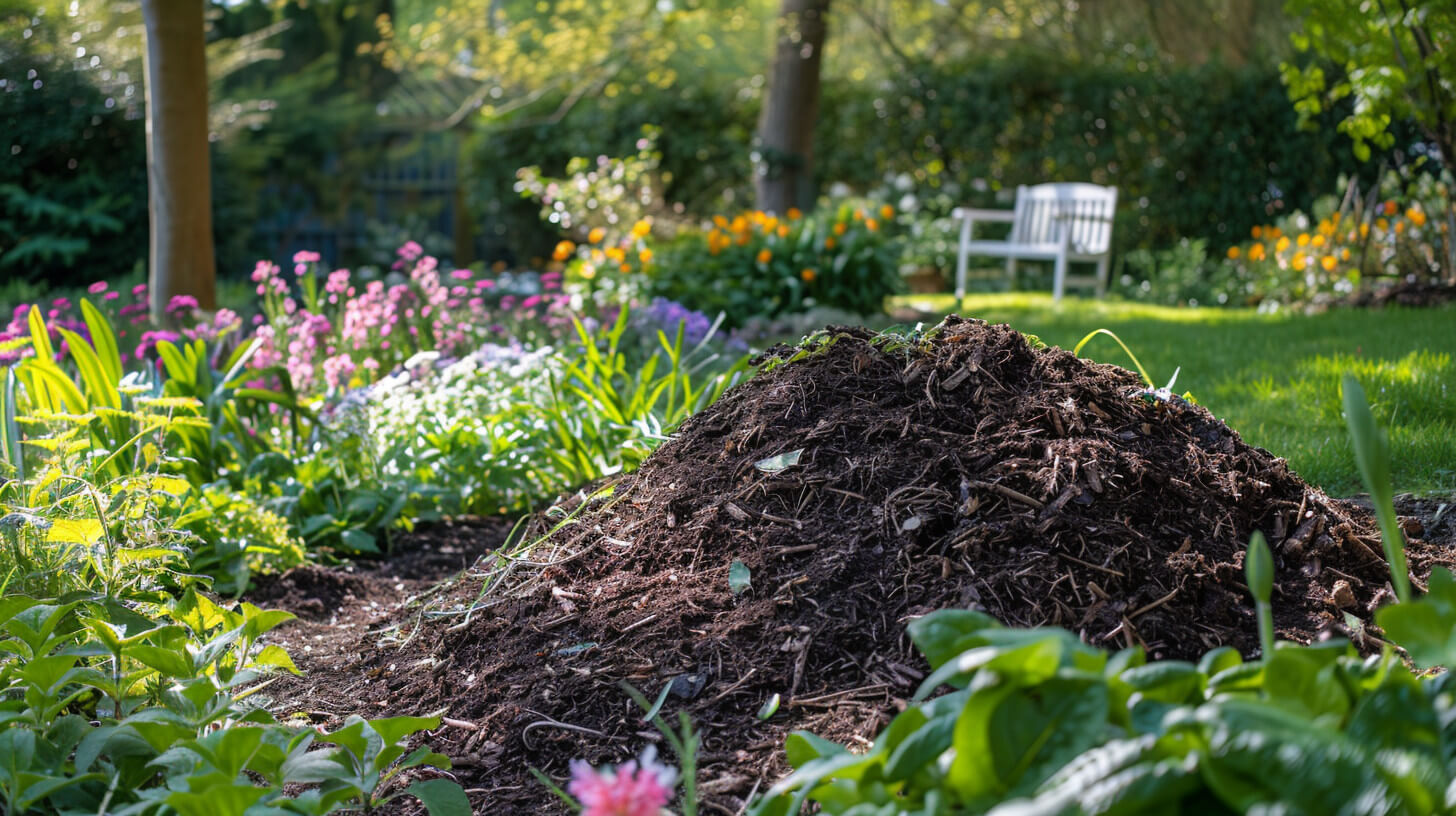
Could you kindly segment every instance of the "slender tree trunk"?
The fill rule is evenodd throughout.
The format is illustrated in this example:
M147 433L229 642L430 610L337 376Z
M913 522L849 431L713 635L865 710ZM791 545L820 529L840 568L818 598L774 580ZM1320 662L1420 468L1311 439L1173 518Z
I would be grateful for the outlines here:
M791 206L812 205L813 139L820 98L822 53L827 31L826 17L831 0L781 0L776 51L769 91L760 116L756 188L759 209L782 214Z
M204 34L204 0L142 0L145 25L146 120L150 226L150 302L153 318L160 320L171 297L191 294L203 309L215 309L215 266L211 211L208 96Z

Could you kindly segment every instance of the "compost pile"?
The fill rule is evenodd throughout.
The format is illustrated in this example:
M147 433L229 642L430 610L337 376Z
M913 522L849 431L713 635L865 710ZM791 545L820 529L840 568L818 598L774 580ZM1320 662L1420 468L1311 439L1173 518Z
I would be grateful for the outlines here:
M1062 625L1101 647L1143 646L1152 657L1190 658L1220 644L1255 652L1258 631L1242 576L1242 554L1252 530L1264 531L1276 556L1275 614L1280 637L1307 642L1339 626L1345 612L1364 618L1389 589L1378 537L1368 513L1310 488L1269 453L1249 446L1201 407L1145 391L1134 374L1030 343L1012 329L952 317L925 336L889 337L854 328L829 329L806 347L774 350L763 372L690 420L635 473L616 480L611 498L586 503L530 557L537 563L495 570L487 607L416 626L401 648L376 649L361 639L348 659L312 673L290 692L296 704L337 712L442 712L454 722L430 741L453 758L476 807L505 812L553 812L552 796L526 772L532 765L560 779L570 758L617 763L638 752L654 733L618 684L626 680L653 700L666 687L664 714L689 713L702 735L701 773L712 812L734 813L752 791L782 770L782 738L795 728L850 742L871 736L908 699L928 669L903 634L910 618L943 607L979 608L1012 625ZM1410 560L1418 577L1426 573L1437 549L1413 541ZM482 583L463 581L451 591L457 606L481 599ZM782 705L767 721L755 716L776 693Z

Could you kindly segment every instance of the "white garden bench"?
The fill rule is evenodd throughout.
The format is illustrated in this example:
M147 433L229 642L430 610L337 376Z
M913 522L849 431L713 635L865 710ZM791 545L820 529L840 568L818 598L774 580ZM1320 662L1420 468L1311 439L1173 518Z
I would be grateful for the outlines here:
M958 208L952 214L961 221L956 283L957 302L964 298L969 255L1005 257L1008 278L1014 281L1018 260L1054 261L1053 299L1059 302L1068 283L1094 286L1098 298L1105 293L1108 281L1112 226L1118 189L1083 183L1048 183L1032 186L1017 186L1014 211ZM973 225L978 222L1009 222L1013 225L1007 240L973 240ZM1068 265L1073 262L1096 264L1096 276L1068 276Z

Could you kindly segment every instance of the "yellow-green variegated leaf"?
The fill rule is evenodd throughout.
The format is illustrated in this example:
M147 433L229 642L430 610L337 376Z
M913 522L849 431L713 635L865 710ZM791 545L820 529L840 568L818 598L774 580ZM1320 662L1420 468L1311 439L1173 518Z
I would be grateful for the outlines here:
M47 536L47 540L53 542L76 543L86 545L92 544L100 540L104 534L104 530L101 524L97 519L89 518L81 519L58 519L54 520Z

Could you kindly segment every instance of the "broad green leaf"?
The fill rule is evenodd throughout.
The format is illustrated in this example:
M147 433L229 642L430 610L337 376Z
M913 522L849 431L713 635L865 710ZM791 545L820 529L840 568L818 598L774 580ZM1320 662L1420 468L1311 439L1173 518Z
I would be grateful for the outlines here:
M459 784L447 779L432 779L413 782L406 790L406 793L418 799L426 808L430 816L471 816L471 806L468 798Z
M964 650L964 646L959 645L963 638L989 628L1000 628L1001 624L989 615L971 610L948 609L935 611L910 621L907 627L908 634L916 647L926 658L933 670L937 669Z
M1446 568L1436 567L1430 575L1427 594L1418 600L1383 607L1376 612L1377 623L1384 629L1388 638L1405 650L1419 667L1426 668L1456 666L1456 580Z

